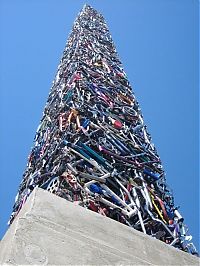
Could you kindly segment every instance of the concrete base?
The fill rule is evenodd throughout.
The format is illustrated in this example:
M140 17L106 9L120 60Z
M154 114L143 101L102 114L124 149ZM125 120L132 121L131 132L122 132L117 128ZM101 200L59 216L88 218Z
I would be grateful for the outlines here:
M0 244L0 265L109 265L199 265L199 260L198 258L176 249L120 223L83 208L41 189L35 189L20 212L18 216L7 232Z

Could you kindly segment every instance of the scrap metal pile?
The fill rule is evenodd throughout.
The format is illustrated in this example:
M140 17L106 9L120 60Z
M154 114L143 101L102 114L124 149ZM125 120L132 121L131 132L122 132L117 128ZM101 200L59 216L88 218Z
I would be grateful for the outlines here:
M102 215L109 217L154 237L172 246L193 254L197 253L185 226L182 217L174 204L172 192L166 183L165 174L159 157L144 123L142 114L117 54L110 34L103 17L87 4L76 19L62 58L39 126L35 136L34 142L17 196L9 224L13 221L29 195L35 187L41 187L69 201L73 202Z

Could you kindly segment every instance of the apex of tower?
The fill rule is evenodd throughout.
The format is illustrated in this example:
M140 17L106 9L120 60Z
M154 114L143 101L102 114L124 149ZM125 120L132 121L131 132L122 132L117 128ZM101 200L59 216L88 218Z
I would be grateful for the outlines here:
M89 8L93 8L88 4L84 4L83 9Z
M87 11L88 9L93 10L95 9L88 4L84 4L83 9L82 7L82 11Z
M95 13L99 13L98 14L100 13L94 8L88 4L85 4L82 9L81 12L84 12L82 13L87 12L89 11L90 13L91 11Z

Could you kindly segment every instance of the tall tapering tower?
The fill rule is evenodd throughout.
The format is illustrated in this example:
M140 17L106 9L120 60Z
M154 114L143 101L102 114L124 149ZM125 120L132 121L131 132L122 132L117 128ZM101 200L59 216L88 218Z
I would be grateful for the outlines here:
M117 54L116 50L103 16L86 4L76 19L66 46L44 110L43 116L35 136L34 142L16 199L10 220L10 224L16 216L34 188L40 187L68 200L105 216L109 217L154 237L170 245L195 255L196 249L190 241L192 237L187 235L186 227L183 223L184 219L174 205L172 192L166 183L165 175L160 159L145 125L142 114Z

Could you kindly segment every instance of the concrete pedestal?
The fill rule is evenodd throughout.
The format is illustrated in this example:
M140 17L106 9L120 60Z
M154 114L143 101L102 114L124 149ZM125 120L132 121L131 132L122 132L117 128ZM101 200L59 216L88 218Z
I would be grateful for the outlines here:
M109 265L199 265L199 260L198 258L176 249L120 223L83 208L41 189L35 189L20 212L18 216L5 235L0 244L0 265Z

